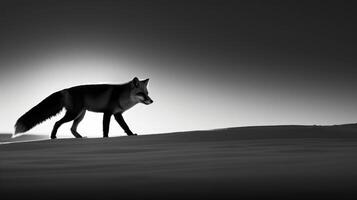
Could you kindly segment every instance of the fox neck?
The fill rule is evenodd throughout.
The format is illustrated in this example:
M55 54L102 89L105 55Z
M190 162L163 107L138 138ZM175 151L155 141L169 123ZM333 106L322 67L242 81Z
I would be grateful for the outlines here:
M126 91L121 95L120 96L118 100L119 106L123 112L129 109L138 103L140 103L139 102L132 98L130 94L130 85L128 84L124 86L127 87L124 91Z
M129 97L124 99L119 99L119 104L120 106L123 110L123 112L129 109L138 103L138 102L133 101L129 98L131 97Z

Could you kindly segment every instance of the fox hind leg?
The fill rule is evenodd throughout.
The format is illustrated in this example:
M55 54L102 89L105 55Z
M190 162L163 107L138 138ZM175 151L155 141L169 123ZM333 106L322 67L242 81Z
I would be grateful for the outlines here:
M59 127L63 124L70 121L74 120L80 113L80 111L78 112L73 112L73 111L71 112L67 111L64 116L60 120L56 122L52 130L51 135L51 139L56 139L56 134Z
M81 113L80 111L80 114L75 118L71 127L71 131L73 135L77 138L82 138L82 137L77 131L78 124L82 121L85 115L86 111L84 109Z

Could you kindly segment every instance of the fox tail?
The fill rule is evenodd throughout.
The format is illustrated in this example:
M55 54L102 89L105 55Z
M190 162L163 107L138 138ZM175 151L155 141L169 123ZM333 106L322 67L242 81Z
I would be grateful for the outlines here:
M57 92L53 93L27 112L18 119L15 125L15 131L13 135L13 137L17 137L21 133L25 132L29 130L38 124L54 116L59 113L62 109L64 105L63 96L60 90Z

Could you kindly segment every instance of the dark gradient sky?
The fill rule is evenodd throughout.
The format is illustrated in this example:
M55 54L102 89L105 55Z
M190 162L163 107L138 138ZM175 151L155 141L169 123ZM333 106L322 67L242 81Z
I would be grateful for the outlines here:
M150 91L155 103L150 107L139 106L128 112L128 122L136 130L149 133L181 130L215 128L230 126L273 124L329 124L355 122L357 117L356 42L356 16L353 5L340 1L300 1L296 2L276 1L153 1L16 1L0 2L0 88L2 92L0 131L11 131L16 118L52 92L72 85L103 82L110 83L126 82L136 76L140 78L151 78ZM47 131L51 129L52 121L33 131ZM92 123L97 123L96 128L101 131L99 117L91 114Z

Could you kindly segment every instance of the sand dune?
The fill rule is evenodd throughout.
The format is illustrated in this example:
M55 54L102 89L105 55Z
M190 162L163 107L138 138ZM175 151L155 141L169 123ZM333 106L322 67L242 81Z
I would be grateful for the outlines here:
M33 141L44 140L49 139L49 136L43 135L37 135L25 134L15 138L12 138L12 134L0 134L0 144L5 144L17 142L26 142Z
M234 128L206 131L200 131L128 137L85 139L62 139L0 145L0 186L2 198L11 199L29 198L42 199L145 199L151 198L168 199L194 199L203 198L207 199L268 198L294 199L309 198L341 199L354 198L357 192L357 124L338 126L283 126Z

